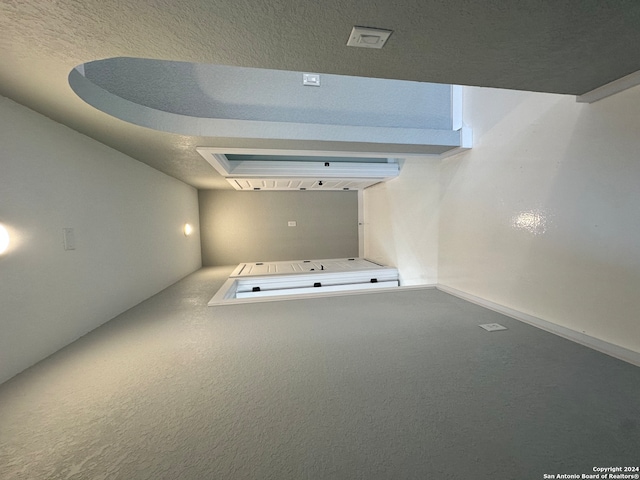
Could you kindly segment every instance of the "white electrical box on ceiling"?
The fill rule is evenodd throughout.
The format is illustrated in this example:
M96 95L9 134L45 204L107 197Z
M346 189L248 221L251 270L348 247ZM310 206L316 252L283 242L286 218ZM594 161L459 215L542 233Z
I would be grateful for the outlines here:
M304 73L303 76L303 85L308 86L320 86L320 74Z

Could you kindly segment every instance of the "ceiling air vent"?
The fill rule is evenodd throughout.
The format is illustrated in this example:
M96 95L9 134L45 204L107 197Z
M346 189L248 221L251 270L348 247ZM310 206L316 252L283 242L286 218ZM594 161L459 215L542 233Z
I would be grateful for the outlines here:
M385 44L392 32L391 30L378 29L374 28L354 26L350 35L347 45L348 46L367 48L381 49Z

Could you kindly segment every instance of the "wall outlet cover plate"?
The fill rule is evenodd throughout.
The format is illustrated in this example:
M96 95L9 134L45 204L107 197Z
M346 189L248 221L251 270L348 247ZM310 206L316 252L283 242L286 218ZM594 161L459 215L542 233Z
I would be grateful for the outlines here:
M507 330L507 328L499 324L495 323L490 323L492 324L482 324L478 326L482 328L485 330L490 332L494 331Z

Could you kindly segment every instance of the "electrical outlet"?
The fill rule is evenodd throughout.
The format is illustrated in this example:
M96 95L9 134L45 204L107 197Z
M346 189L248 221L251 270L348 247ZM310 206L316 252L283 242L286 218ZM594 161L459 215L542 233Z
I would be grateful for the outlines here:
M496 323L491 323L493 324L484 324L478 325L482 328L489 332L494 331L507 330L507 328L501 325Z
M297 226L297 222L295 221L288 221L288 226L291 227L295 227Z

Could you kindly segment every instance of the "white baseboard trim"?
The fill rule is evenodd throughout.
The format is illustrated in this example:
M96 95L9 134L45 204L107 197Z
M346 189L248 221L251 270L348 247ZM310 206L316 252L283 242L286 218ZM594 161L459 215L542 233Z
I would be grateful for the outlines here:
M640 367L640 353L616 345L542 319L467 293L445 285L438 284L436 288L444 292L499 313L531 325L564 338L585 346L618 359Z
M365 290L353 290L303 294L289 295L271 296L255 298L225 298L225 293L220 291L208 302L208 306L220 306L271 302L308 299L356 295L364 295L378 293L390 293L403 291L433 289L438 287L434 284L423 284L425 285L405 286L389 287ZM223 288L231 286L231 279L229 279Z

